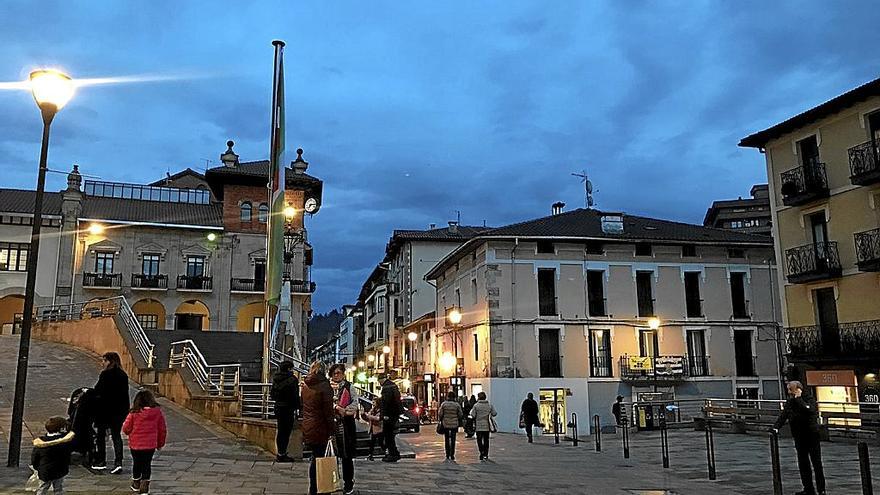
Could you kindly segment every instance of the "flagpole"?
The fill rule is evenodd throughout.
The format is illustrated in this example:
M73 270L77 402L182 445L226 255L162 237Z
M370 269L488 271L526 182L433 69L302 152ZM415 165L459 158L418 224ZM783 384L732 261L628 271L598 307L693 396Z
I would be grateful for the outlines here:
M270 132L269 182L267 188L268 204L273 205L272 193L274 189L275 171L276 167L284 165L276 163L279 159L277 151L278 143L279 112L278 91L279 84L283 84L279 77L279 63L283 55L284 42L280 40L273 40L271 44L275 47L273 69L273 78ZM262 383L268 383L270 378L270 355L272 319L270 299L273 295L269 293L270 287L268 283L264 288L266 292L263 331ZM272 233L273 217L278 212L273 212L270 205L270 218L266 226L267 230L266 243L268 278L272 277L272 270L277 270L281 268L274 265L278 262L270 257L272 238Z

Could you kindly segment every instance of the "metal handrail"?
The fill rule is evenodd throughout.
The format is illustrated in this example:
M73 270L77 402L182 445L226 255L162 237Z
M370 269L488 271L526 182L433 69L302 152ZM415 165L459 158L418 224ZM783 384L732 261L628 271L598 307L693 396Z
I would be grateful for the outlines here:
M211 395L228 396L235 396L239 391L240 364L209 365L195 343L191 339L173 342L170 346L169 367L185 367L190 370L199 386Z
M240 413L242 417L257 417L263 419L270 419L274 414L274 409L275 401L271 399L269 392L272 385L271 383L263 383L247 382L239 384L239 391Z
M154 345L150 341L133 311L124 297L119 296L120 308L119 314L125 325L137 349L147 364L147 368L152 368L154 360Z

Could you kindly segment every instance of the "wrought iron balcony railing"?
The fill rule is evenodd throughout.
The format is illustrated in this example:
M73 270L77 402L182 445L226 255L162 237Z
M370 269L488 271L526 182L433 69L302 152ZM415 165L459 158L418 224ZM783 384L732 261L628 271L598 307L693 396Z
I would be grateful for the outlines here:
M613 376L612 359L610 355L590 355L590 377L605 377L609 378Z
M687 355L687 376L711 376L709 365L709 356L699 355Z
M804 165L781 173L781 192L783 196L783 203L788 206L795 206L828 196L829 192L825 164L817 161L809 161Z
M92 288L121 288L122 274L104 273L83 273L83 287Z
M231 278L231 291L236 292L246 292L263 293L265 289L265 279Z
M851 173L851 182L855 185L869 185L875 183L880 182L880 141L872 140L853 147L848 150L849 161Z
M880 228L868 231L854 234L854 239L857 257L857 265L860 271L880 271Z
M131 274L131 287L134 289L167 289L168 285L168 279L167 275Z
M804 283L824 279L840 277L842 272L836 241L814 243L789 249L785 251L786 264L788 268L788 280L792 283Z
M300 280L291 280L291 292L301 294L310 294L315 292L316 288L315 282L306 281Z
M858 359L875 358L880 356L880 320L871 320L867 321L842 323L835 325L820 325L792 327L785 329L789 357L799 359L839 359L843 358Z
M179 275L178 278L177 288L184 290L191 290L208 291L212 290L212 276L195 276Z
M687 375L687 363L684 356L677 355L647 357L635 356L620 356L620 376L623 381L634 382L671 382L682 381Z

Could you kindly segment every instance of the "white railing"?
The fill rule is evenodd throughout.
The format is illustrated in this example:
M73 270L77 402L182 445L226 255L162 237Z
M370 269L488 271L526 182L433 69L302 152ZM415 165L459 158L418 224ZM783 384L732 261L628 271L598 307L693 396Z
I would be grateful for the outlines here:
M255 417L263 419L271 419L274 415L274 401L270 397L271 383L239 383L239 394L241 417Z
M154 346L150 341L126 300L124 296L116 296L110 298L85 302L80 302L65 304L37 306L35 310L35 321L70 321L119 315L124 325L124 329L132 340L138 352L144 360L148 368L152 368L154 361Z
M294 369L302 376L308 375L309 364L288 354L274 348L270 348L270 364L277 367L282 361L291 361L294 365Z
M210 395L229 397L235 396L239 389L240 364L209 365L194 342L190 339L181 341L172 342L170 348L169 367L185 367L192 373L199 386Z

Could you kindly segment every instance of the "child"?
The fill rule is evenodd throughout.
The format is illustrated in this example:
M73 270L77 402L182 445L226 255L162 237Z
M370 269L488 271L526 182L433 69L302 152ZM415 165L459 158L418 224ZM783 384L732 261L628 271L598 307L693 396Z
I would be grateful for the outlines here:
M152 393L148 390L141 390L136 395L132 403L131 409L123 424L122 430L128 437L133 460L131 489L141 494L149 494L149 490L151 474L151 464L154 453L165 446L167 430L164 416Z
M372 407L369 413L364 414L365 419L370 423L370 441L369 460L374 460L373 454L376 443L379 442L380 450L384 450L383 430L381 418L381 409L380 398L375 398L372 403Z
M50 487L53 488L55 494L63 494L63 478L69 473L70 458L73 445L74 433L69 431L65 434L63 430L67 427L67 421L64 417L55 416L48 419L45 424L47 434L34 440L31 466L37 473L41 483L35 494L44 495L48 493Z

